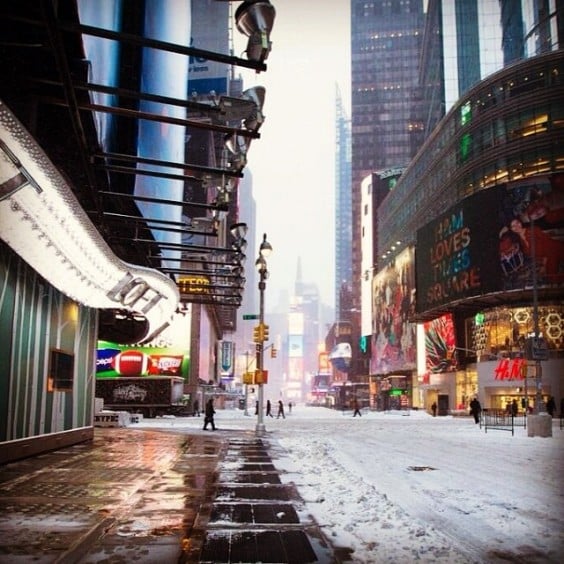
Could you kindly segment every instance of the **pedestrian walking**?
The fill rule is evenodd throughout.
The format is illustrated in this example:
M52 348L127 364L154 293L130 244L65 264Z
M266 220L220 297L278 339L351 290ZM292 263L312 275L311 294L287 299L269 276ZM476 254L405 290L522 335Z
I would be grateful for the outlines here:
M482 410L481 405L479 401L475 396L471 401L470 404L470 414L473 415L476 424L478 424L480 420L480 415Z
M289 412L291 415L292 411L292 402L290 401L288 405Z
M518 407L517 400L515 399L513 399L511 405L511 415L514 417L518 415Z
M214 419L215 411L213 402L213 398L210 398L206 403L204 415L205 415L204 422L203 430L207 430L208 424L211 424L213 432L216 430Z
M437 411L437 406L436 402L433 402L432 406L431 404L432 413L433 417L436 417Z
M285 420L284 407L282 400L279 400L278 403L278 409L277 418L279 418L282 416Z
M362 415L360 409L359 404L356 398L355 398L353 402L353 410L354 408L353 417L356 417L356 415L357 415L361 417Z
M546 409L550 416L553 417L556 408L556 404L553 396L550 396L550 397L546 405Z
M272 408L270 400L267 400L266 407L266 416L268 416L273 417L272 410Z
M258 415L259 409L259 403L257 400L255 403L255 415Z
M199 402L196 398L193 403L193 415L196 416L200 417Z

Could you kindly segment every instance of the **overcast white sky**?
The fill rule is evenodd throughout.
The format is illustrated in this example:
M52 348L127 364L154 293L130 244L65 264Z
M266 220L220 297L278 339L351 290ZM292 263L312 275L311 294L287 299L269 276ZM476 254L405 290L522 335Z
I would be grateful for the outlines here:
M274 46L266 62L268 69L263 74L236 68L245 78L245 89L259 84L266 88L264 111L266 118L260 132L262 137L251 145L248 157L248 168L252 171L257 211L257 243L265 231L275 251L268 260L269 277L268 290L274 293L270 303L277 303L279 292L285 289L292 296L296 276L298 255L301 257L303 281L317 284L324 303L334 306L335 122L335 91L338 84L347 108L350 104L350 35L349 0L304 1L300 0L272 0L276 16L271 38ZM234 30L235 52L240 56L246 45L246 37Z
M304 513L312 515L334 546L351 548L351 564L502 564L513 563L545 564L560 563L564 554L564 492L561 472L564 459L564 432L553 419L553 437L528 437L525 429L517 428L514 436L508 431L490 430L486 432L469 417L433 417L423 411L393 412L365 412L361 418L325 408L299 405L284 419L266 418L267 439L272 445L273 463L285 482L294 482L305 503ZM254 429L256 418L243 416L241 410L218 410L214 420L220 431ZM157 427L201 433L202 418L147 419L138 426Z

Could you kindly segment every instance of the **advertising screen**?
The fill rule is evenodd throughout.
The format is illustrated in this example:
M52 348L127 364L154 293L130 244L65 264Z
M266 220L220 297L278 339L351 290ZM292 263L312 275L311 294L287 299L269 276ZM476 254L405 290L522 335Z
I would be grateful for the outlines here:
M502 191L501 196L499 235L499 260L501 279L501 289L508 290L530 287L533 283L533 274L536 273L536 286L564 286L564 174L547 177L537 177L507 184Z
M303 335L289 335L288 339L289 343L289 348L288 353L290 358L301 358L304 356L303 341Z
M482 191L460 202L418 231L416 259L417 287L417 313L423 313L453 302L493 292L529 288L535 283L540 289L544 286L564 286L564 174L548 176L539 176L505 184Z
M99 340L97 346L96 379L102 379L124 377L159 376L178 376L188 379L190 367L190 353L189 349L190 337L190 315L176 314L171 323L156 340L144 345L124 345L109 341Z
M438 373L455 371L457 367L456 344L455 332L452 314L446 314L429 322L424 323L426 371L430 373Z
M192 2L191 18L192 17L190 46L198 49L225 54L229 53L229 36L228 31L229 7L227 2L211 2ZM219 96L228 93L228 67L223 63L196 56L191 56L189 62L189 94L209 95L213 92Z
M414 257L414 249L410 248L401 252L396 258L394 262L383 269L374 277L373 290L373 331L371 345L372 352L370 363L370 374L383 374L390 371L399 370L414 369L416 362L416 341L415 324L408 321L413 312L415 292Z
M419 230L417 236L416 268L417 278L417 297L416 308L418 313L425 312L452 302L490 292L498 288L498 204L498 195L496 190L485 190L458 203L436 219Z
M187 378L189 373L189 355L167 348L149 347L122 345L106 341L98 341L96 375L96 379L107 378L153 376L178 376Z

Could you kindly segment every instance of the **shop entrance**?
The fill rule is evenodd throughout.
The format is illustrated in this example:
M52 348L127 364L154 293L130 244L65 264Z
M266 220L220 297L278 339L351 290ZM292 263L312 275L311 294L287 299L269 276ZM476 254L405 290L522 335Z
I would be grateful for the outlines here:
M440 416L444 416L448 415L449 409L449 396L445 394L438 394L437 400L438 410L438 415Z

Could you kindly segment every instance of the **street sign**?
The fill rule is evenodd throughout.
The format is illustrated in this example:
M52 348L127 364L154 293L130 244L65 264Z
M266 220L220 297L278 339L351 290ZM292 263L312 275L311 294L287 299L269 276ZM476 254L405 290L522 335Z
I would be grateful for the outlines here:
M255 320L259 319L259 314L244 314L243 316L243 320Z
M549 353L548 346L546 340L542 337L527 337L525 345L525 357L529 360L540 361L549 359Z

